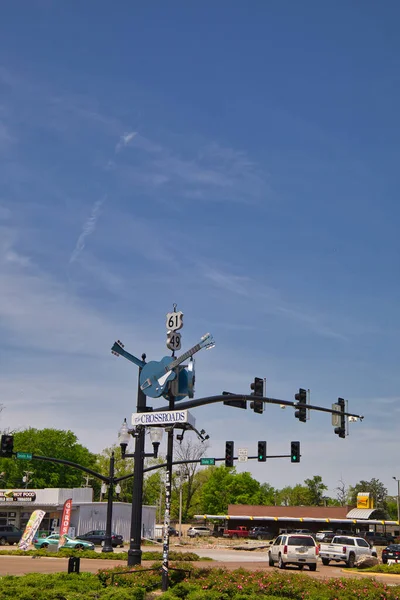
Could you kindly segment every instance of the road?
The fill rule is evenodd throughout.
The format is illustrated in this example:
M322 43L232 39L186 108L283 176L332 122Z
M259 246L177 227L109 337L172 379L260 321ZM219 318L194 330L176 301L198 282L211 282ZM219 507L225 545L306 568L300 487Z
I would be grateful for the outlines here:
M232 570L240 568L273 572L277 567L269 567L266 551L237 551L225 548L197 548L193 549L199 556L212 558L214 562L206 561L198 561L193 565L204 567L222 567ZM7 575L20 575L33 572L41 573L67 572L69 559L46 557L41 557L2 555L0 559L0 576ZM324 566L319 562L317 572L311 572L306 568L302 571L305 575L321 579L342 577L349 578L375 577L378 581L393 585L400 585L400 576L384 574L367 574L363 572L351 572L341 563L336 563L329 566ZM89 572L96 573L99 569L112 568L118 565L126 566L126 561L115 561L96 559L87 559L81 558L81 572ZM287 567L281 573L300 573L296 567ZM152 562L143 562L145 566L150 566Z

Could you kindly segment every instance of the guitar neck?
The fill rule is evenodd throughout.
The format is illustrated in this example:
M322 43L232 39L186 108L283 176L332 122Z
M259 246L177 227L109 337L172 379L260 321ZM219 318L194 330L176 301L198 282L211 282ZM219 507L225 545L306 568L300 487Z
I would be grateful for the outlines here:
M197 344L194 346L186 352L171 363L170 363L166 369L166 371L172 370L178 366L188 358L190 358L194 354L200 350L202 346L199 344Z
M123 349L120 346L116 345L113 348L113 350L133 363L139 367L142 368L144 367L146 363Z

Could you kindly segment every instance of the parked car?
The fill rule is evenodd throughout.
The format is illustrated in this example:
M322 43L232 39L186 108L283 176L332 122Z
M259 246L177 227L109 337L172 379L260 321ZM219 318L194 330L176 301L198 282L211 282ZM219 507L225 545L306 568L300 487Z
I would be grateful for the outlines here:
M335 535L334 531L330 530L323 530L318 532L317 532L315 536L317 542L331 542L333 538Z
M171 526L169 526L169 536L179 536L179 532L175 527Z
M268 528L264 527L255 527L251 529L250 529L248 538L252 539L263 540L270 540L274 537L272 533Z
M390 544L382 550L382 562L383 564L387 564L388 560L393 560L397 562L400 562L400 544Z
M22 530L19 529L13 525L2 525L0 528L0 545L5 545L7 542L10 546L18 542L23 534Z
M372 545L380 545L384 546L395 543L395 539L393 535L389 533L373 532L364 532L360 534L363 537Z
M269 565L273 567L276 561L279 568L283 569L289 564L297 565L301 570L306 564L311 571L316 571L318 554L318 547L312 535L289 534L287 535L279 535L270 547L268 555L269 557Z
M95 550L94 544L78 539L73 539L65 535L65 542L62 547L67 548L78 550ZM60 538L60 534L52 534L48 536L43 538L33 538L33 544L36 549L44 549L50 546L58 545Z
M105 542L105 534L106 534L105 530L93 530L81 535L76 536L76 539L83 540L91 543L95 545L99 545L104 546ZM112 531L111 538L111 543L112 547L123 547L124 541L122 535L117 534Z
M190 527L187 532L188 537L210 536L212 532L210 528L203 526L193 526L195 527Z

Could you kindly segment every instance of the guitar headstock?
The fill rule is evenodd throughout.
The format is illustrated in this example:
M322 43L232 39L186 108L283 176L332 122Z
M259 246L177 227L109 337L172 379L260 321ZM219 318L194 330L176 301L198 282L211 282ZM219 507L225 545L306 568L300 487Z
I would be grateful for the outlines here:
M213 337L209 332L201 337L201 340L199 344L201 348L207 349L211 349L215 346L215 342Z
M114 342L113 346L111 349L111 353L116 356L120 356L121 352L122 349L123 351L124 345L120 340L116 340L118 341Z

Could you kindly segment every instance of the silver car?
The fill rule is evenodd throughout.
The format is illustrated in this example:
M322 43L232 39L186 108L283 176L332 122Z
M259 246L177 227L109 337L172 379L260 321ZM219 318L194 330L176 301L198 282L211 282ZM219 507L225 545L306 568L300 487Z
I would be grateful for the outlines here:
M190 527L187 532L188 537L210 536L212 532L210 528L203 526L193 526L195 527Z

